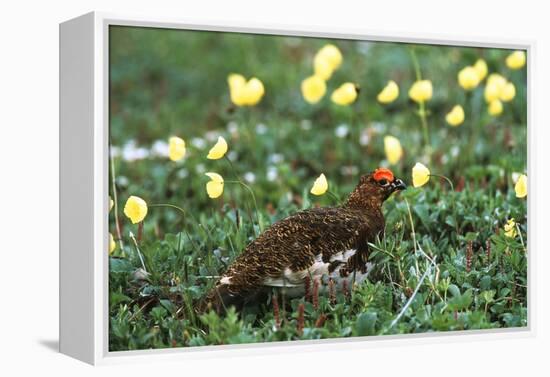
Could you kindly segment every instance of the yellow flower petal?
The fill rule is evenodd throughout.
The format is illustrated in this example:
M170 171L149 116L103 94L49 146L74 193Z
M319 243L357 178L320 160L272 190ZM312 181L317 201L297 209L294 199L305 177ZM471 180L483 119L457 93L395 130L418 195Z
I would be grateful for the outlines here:
M237 90L244 86L246 82L246 80L243 75L237 74L230 74L228 77L228 84L230 88L230 90Z
M430 80L421 80L414 82L408 93L410 98L414 101L418 103L427 101L431 99L433 94L433 88L432 84Z
M325 95L326 91L326 83L320 76L314 75L303 80L301 84L301 88L302 94L304 98L308 103L313 104L319 102L321 98Z
M314 64L314 72L315 76L319 76L320 77L324 80L329 80L332 75L334 70L331 64L330 63L324 56L320 55L316 55L314 59L313 66Z
M477 70L471 66L467 66L461 70L458 74L458 80L459 84L463 89L467 90L471 90L475 88L479 85L480 79Z
M238 106L254 106L259 102L265 93L265 89L262 82L256 78L251 78L248 82L241 74L230 74L228 77L228 85L229 85L231 101Z
M504 226L504 232L505 236L511 238L515 238L516 234L517 234L516 227L516 223L514 218L510 218Z
M392 165L396 164L401 159L403 154L403 150L400 141L395 137L389 135L384 137L384 148L387 160Z
M391 80L390 80L380 93L378 94L377 99L380 103L387 104L393 102L399 95L399 88L395 81Z
M473 67L476 71L478 75L479 80L481 81L487 76L488 72L488 67L484 59L478 59L474 65L473 66Z
M499 74L495 73L489 75L485 89L484 94L485 99L488 104L495 100L500 98L503 89L507 82L506 78Z
M510 101L514 98L516 94L516 90L514 84L510 82L507 82L502 88L500 94L500 100L505 102L509 102Z
M313 194L319 196L319 195L323 195L328 189L328 183L326 178L324 174L321 174L314 182L314 183L310 191Z
M503 105L501 101L497 99L490 102L488 109L488 113L493 116L498 116L502 113L503 109Z
M518 179L515 185L515 189L516 197L519 198L523 198L527 196L527 176L523 174L518 178Z
M169 156L170 160L174 161L178 161L180 160L185 156L186 152L186 148L184 140L178 137L169 137Z
M355 101L357 97L358 91L356 85L350 82L348 82L343 84L333 92L331 96L331 100L338 105L345 106L349 105Z
M130 196L127 201L124 208L124 214L135 224L140 222L144 219L147 214L148 210L147 204L142 198L135 196Z
M224 186L224 181L222 176L216 173L210 172L204 174L209 177L211 179L206 185L206 190L209 197L214 199L217 198L222 195Z
M316 55L315 59L319 58L328 62L333 71L337 69L342 63L343 59L342 55L340 51L336 46L331 44L327 44L318 51Z
M226 153L228 149L228 145L226 141L223 137L219 136L217 142L210 150L207 156L208 159L215 160L223 158Z
M417 162L413 168L412 170L413 186L416 187L420 187L422 186L428 182L430 178L430 171L426 166L422 164Z
M110 232L109 234L109 254L112 254L113 252L116 248L116 243L112 234Z
M242 106L245 105L244 93L243 89L246 84L246 79L242 75L238 74L230 74L228 77L228 83L230 91L230 96L233 103L238 106Z
M506 65L511 69L515 70L520 69L525 65L526 61L526 55L524 51L515 51L509 55L506 59Z
M449 125L454 126L458 126L463 123L465 116L463 108L459 105L455 105L452 109L446 116L446 120Z
M114 206L114 202L112 198L109 195L109 211L112 210L113 206Z
M245 87L245 94L246 104L250 106L254 106L260 101L264 94L265 90L262 82L258 79L254 77L250 79L247 83Z

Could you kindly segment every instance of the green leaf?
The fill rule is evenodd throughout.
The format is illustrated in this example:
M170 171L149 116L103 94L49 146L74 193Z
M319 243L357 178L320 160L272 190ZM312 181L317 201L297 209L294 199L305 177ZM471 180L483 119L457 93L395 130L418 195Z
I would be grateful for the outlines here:
M489 290L491 287L491 277L488 275L484 275L480 280L480 281L479 285L481 290Z
M375 327L377 320L377 314L370 312L366 312L359 315L356 322L356 332L358 336L366 336L375 334Z
M455 284L450 284L448 288L449 292L455 297L457 297L461 295L460 290Z

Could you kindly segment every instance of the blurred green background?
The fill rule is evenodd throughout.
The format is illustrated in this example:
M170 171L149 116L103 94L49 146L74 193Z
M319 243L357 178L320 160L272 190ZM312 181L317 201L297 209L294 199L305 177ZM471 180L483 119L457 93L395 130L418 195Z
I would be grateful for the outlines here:
M357 41L110 26L110 149L116 184L118 212L124 248L117 247L110 260L110 349L116 350L397 333L525 326L527 322L526 200L514 197L514 178L527 170L526 68L510 71L504 62L510 50ZM426 164L433 173L445 175L455 184L454 193L445 181L434 178L425 186L393 196L385 203L386 233L371 256L377 267L371 279L360 287L351 302L340 295L335 305L323 297L320 309L306 306L306 332L296 332L296 299L284 317L282 328L275 331L272 312L239 318L234 314L223 320L212 316L196 318L189 309L259 231L257 214L263 227L295 211L317 205L337 205L353 188L361 175L387 165L383 138L388 135L399 138L405 154L399 163L390 168L411 187L411 169L417 161ZM457 72L481 58L487 62L490 73L499 73L515 84L516 96L498 117L489 116L483 95L485 81L467 94L457 83ZM299 84L313 72L313 55L328 42L337 46L343 54L343 63L329 80L326 96L318 103L310 106L302 97ZM226 78L231 72L261 79L265 87L265 95L257 106L237 108L231 104ZM424 145L418 106L408 98L408 90L416 79L412 55L417 57L422 77L433 81L434 95L426 105L430 144ZM426 259L413 252L413 225L418 242L429 256L437 256L439 270L423 282L415 301L397 327L389 326L419 281ZM255 213L250 193L239 185L226 183L223 196L217 199L207 198L205 172L218 172L227 180L235 180L237 175L250 186L256 197L260 214ZM150 205L141 231L123 215L122 207L130 195L138 195ZM361 88L355 104L343 107L330 102L331 92L345 82L353 82ZM183 137L187 146L186 158L175 163L168 159L168 137ZM397 101L383 106L375 98L390 79L396 81L401 91ZM207 160L206 156L220 135L229 143L228 160ZM308 193L316 177L326 174L332 194L315 197ZM464 124L450 128L444 117L457 103L465 108ZM502 227L511 216L518 221L518 236L504 237ZM140 253L128 236L129 231L142 233L138 242ZM115 238L115 209L110 211L110 230ZM162 203L180 206L186 214L172 208L152 207ZM321 316L328 317L324 327L315 325ZM139 270L146 265L147 279Z
M211 161L204 158L219 134L229 142L230 157L244 178L253 183L258 201L263 205L276 204L285 193L301 194L321 172L326 174L333 190L343 195L351 189L360 175L384 164L383 137L389 134L401 140L405 153L403 160L391 169L409 183L410 169L416 161L425 162L435 172L475 185L490 178L491 169L503 175L526 170L526 72L507 70L503 60L511 51L495 49L468 48L290 37L112 26L110 33L110 131L111 143L123 158L116 160L122 199L129 194L139 195L149 202L186 202L199 208L212 205L205 192L205 171L219 172L225 177L232 177L228 165L222 161ZM480 57L487 61L490 72L501 73L516 85L517 94L498 119L488 115L483 96L483 83L469 95L457 84L457 72L465 66L472 64ZM345 61L328 82L327 94L319 104L310 105L301 97L300 82L312 73L313 55L328 42L335 44L342 52ZM434 98L426 104L433 154L429 160L422 145L421 123L416 113L417 107L408 97L407 92L415 78L410 50L417 54L423 78L433 80ZM246 78L257 77L264 83L266 94L257 106L250 108L234 108L230 103L227 79L229 73L242 73ZM161 155L163 144L172 134L183 138L188 146L185 162L174 164L160 156L154 157L156 148ZM338 106L330 102L330 92L347 80L358 84L361 90L357 101L349 107ZM400 86L400 96L393 104L383 106L376 101L376 96L391 78ZM465 123L455 129L445 124L445 114L456 104L462 104L466 113ZM501 188L505 189L509 181L501 180Z

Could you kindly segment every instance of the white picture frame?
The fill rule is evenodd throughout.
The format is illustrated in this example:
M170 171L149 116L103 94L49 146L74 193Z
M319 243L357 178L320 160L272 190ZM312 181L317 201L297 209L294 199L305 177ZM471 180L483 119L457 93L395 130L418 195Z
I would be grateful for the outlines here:
M108 247L107 213L109 208L108 199L108 42L109 25L117 25L231 32L369 40L374 41L422 43L446 45L526 49L529 57L527 70L528 102L528 171L531 172L534 142L532 97L534 41L521 41L510 39L444 37L417 33L398 33L358 30L300 27L284 25L257 25L251 22L245 25L231 22L214 23L142 17L92 12L60 24L60 279L60 352L91 364L105 364L149 359L200 358L251 355L270 353L291 353L297 347L310 350L380 347L390 344L469 341L481 339L531 337L535 334L535 306L532 283L536 280L533 274L534 252L530 249L528 264L528 326L523 328L391 336L375 336L371 337L289 342L116 352L108 352L108 255L105 251ZM530 189L528 207L529 219L534 218L532 204L537 196L532 174L528 174ZM529 236L532 240L533 227L529 227Z

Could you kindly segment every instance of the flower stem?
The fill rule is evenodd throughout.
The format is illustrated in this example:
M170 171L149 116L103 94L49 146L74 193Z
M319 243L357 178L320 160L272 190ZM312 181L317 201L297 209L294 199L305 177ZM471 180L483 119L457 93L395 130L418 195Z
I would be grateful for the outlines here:
M447 177L443 175L436 174L430 173L430 176L441 178L445 180L449 183L450 186L452 191L454 192L454 186L451 180Z
M139 248L138 243L133 233L131 231L130 233L130 237L133 241L134 244L139 258L142 265L143 269L146 273L148 273L145 266L144 260L142 256Z
M122 257L125 255L124 248L121 231L120 223L118 213L118 200L116 184L115 180L116 176L115 171L114 158L110 152L111 177L111 180L113 197L114 209L115 225L117 236L119 243Z
M422 124L424 142L426 147L430 146L430 141L428 125L427 118L425 103L424 101L419 102L419 107L418 114L421 120L421 126ZM422 77L419 63L414 48L410 48L409 50L412 62L414 67L416 79L417 81L421 81Z
M152 204L148 206L151 207L157 207L172 208L177 210L182 213L184 220L188 217L185 216L188 214L199 228L203 228L193 215L190 212L188 213L182 208L178 206L170 204L161 203L159 204ZM196 250L199 250L198 246L195 243L188 232L185 228L185 222L184 224L183 231L184 231L187 237L191 243L192 243ZM205 227L204 231L207 237L211 240L211 236Z
M260 231L261 232L263 232L263 225L262 225L260 213L258 208L256 198L254 193L252 189L248 185L244 183L238 174L233 164L230 159L226 156L224 156L225 159L229 164L234 174L237 179L237 181L224 181L227 183L237 183L244 187L251 195L256 213L257 221Z

